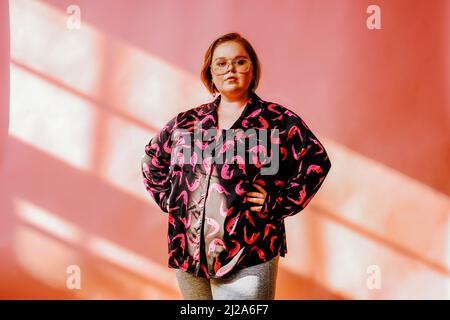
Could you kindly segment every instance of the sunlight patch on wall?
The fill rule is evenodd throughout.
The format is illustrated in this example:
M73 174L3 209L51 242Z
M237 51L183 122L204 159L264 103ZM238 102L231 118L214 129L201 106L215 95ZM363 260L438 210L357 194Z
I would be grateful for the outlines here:
M37 280L59 290L71 290L66 287L67 276L67 267L71 265L78 265L81 270L82 290L72 290L74 294L84 298L100 299L134 298L145 299L172 298L178 294L172 290L176 285L175 279L172 273L166 268L107 239L85 232L77 226L25 200L16 198L14 202L15 212L19 222L15 229L13 240L13 246L16 257L23 269ZM142 278L149 280L144 282Z
M140 160L143 154L145 145L156 132L176 114L212 100L201 83L198 74L193 75L183 69L108 34L103 33L83 20L83 12L81 7L81 29L71 29L67 28L68 14L41 1L27 0L11 1L11 105L10 134L27 144L31 145L77 168L93 174L133 196L149 200L140 175ZM157 206L150 200L149 205Z
M88 170L92 143L91 136L96 109L88 102L79 97L74 96L11 64L11 102L9 134L28 144L33 146L79 169Z
M94 94L97 88L98 72L97 48L100 35L89 27L74 30L70 30L67 26L67 14L52 8L41 1L27 0L15 0L10 2L11 40L11 58L16 61L67 86L86 94Z

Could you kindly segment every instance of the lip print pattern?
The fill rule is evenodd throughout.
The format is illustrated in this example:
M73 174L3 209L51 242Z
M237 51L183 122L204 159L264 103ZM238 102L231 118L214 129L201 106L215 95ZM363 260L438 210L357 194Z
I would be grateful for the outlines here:
M141 162L141 170L145 187L152 198L162 211L168 213L168 267L178 268L204 278L227 277L238 269L268 261L279 254L283 257L287 252L287 246L284 219L300 212L307 206L320 188L331 167L331 162L324 147L299 115L287 108L275 103L262 100L257 94L251 92L248 102L239 118L229 130L218 130L217 107L220 102L220 95L213 101L179 113L168 122L147 144ZM260 211L249 210L255 203L243 202L247 191L255 191L254 182L260 185L268 192ZM261 143L261 132L269 133L269 143ZM258 142L254 146L249 141ZM232 156L226 157L228 150ZM186 149L191 153L185 156Z

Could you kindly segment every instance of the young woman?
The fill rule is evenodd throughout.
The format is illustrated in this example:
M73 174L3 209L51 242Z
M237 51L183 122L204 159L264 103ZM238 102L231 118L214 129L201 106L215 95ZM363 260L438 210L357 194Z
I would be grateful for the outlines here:
M179 113L166 124L159 133L154 136L146 146L141 165L145 187L163 212L168 213L168 267L175 268L178 283L184 299L274 299L279 256L284 257L287 252L284 219L303 210L318 191L331 167L331 163L323 146L299 115L277 103L264 101L255 93L261 74L260 64L255 51L249 42L237 33L230 33L215 39L206 52L201 77L206 87L213 95L219 94L213 101Z

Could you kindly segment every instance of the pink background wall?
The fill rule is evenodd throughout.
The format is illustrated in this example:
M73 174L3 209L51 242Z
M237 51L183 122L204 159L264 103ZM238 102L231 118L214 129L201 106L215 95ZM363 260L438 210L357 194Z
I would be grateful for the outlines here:
M449 196L450 192L450 94L450 5L448 1L361 1L211 1L77 0L81 13L81 29L70 29L71 15L66 10L75 1L55 0L36 1L14 0L0 0L0 30L2 41L0 52L0 211L0 298L91 298L181 299L173 270L166 267L166 246L167 216L159 212L144 188L140 175L140 158L150 137L174 114L211 100L198 78L204 53L213 38L235 30L252 42L262 63L262 77L257 93L264 99L280 103L298 112L323 142L334 164L326 182L312 203L301 214L287 219L288 255L281 261L276 299L384 299L449 298L450 278ZM381 8L381 31L366 28L367 7L373 3ZM79 266L81 273L81 289L67 288L68 266ZM374 277L381 280L379 289L369 286Z

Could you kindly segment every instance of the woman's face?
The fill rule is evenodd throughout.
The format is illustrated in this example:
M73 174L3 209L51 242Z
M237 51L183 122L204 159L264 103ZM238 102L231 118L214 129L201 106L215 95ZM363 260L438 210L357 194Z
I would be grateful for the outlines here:
M251 60L244 47L240 43L233 41L228 41L223 43L222 43L216 47L213 53L211 65L213 69L214 64L218 62L228 62L229 64L228 68L225 73L221 75L216 75L211 69L212 79L215 86L220 93L229 97L237 97L247 92L253 77L253 67ZM238 64L243 62L238 60L243 57L247 58L250 65L248 72L244 73L238 72L236 65L230 62L234 59ZM230 77L235 77L235 79L227 79Z

